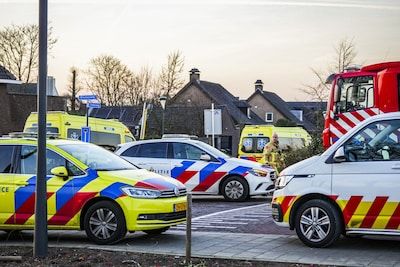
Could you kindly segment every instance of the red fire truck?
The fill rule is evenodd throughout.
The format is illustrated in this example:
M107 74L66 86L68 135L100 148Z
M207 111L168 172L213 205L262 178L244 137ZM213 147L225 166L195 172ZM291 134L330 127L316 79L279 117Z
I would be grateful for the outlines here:
M398 62L390 62L380 63L363 67L359 69L348 70L342 73L332 75L328 78L328 82L332 83L332 87L327 106L327 112L325 118L325 127L323 133L323 143L325 148L327 148L356 125L367 118L378 114L396 111L400 111L400 61Z

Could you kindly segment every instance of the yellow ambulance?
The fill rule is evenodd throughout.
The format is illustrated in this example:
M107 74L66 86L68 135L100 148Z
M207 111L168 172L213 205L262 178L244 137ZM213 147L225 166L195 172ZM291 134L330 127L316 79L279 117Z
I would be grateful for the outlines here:
M240 139L238 150L238 157L244 159L265 163L266 163L263 157L263 150L266 144L271 140L274 133L278 134L279 142L279 150L284 151L290 149L296 149L301 148L309 144L311 137L306 130L301 127L276 127L272 125L248 125L243 128Z
M135 138L127 127L119 121L111 119L102 119L89 117L89 126L91 130L90 142L114 150L118 144L134 141ZM51 111L47 113L47 133L58 134L60 138L81 140L81 128L86 126L86 116L71 115L66 112L60 111ZM36 112L32 112L25 122L24 132L35 133L37 132L38 122L38 117Z

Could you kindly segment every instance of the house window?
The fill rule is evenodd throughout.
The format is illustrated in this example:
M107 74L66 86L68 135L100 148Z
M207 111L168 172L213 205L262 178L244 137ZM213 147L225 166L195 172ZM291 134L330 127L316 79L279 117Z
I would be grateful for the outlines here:
M273 122L273 112L266 112L265 117L265 121L268 122Z
M303 111L301 110L291 110L291 113L296 116L296 117L299 121L303 121Z

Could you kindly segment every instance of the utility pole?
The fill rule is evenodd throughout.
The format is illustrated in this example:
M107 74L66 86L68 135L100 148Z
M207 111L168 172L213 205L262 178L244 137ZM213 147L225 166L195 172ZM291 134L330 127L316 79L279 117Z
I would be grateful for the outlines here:
M39 258L45 258L48 252L47 219L47 198L46 165L46 135L47 91L47 41L48 37L47 33L48 21L48 0L39 0L39 71L38 94L38 125L37 158L36 192L35 205L35 217L34 240L34 257Z
M76 110L76 71L74 68L72 71L72 88L71 105L71 110L74 111Z

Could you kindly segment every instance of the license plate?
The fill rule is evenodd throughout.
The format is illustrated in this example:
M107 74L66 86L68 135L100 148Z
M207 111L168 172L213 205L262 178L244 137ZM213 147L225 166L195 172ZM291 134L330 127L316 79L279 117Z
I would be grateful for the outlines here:
M177 203L179 204L174 204L174 212L186 211L186 203Z

